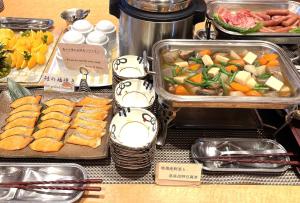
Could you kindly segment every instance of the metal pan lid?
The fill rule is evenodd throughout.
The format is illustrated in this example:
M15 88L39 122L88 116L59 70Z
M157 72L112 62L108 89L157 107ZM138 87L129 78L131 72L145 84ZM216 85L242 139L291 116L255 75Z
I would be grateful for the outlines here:
M133 7L144 11L153 12L166 13L180 11L187 8L190 4L192 0L127 0L127 3Z

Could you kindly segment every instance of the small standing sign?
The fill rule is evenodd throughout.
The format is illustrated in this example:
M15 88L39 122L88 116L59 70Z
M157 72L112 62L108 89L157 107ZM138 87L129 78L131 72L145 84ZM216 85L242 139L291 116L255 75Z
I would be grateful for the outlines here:
M75 79L67 76L62 76L47 74L46 73L43 77L44 85L44 89L45 91L49 91L68 92L74 92L75 88L74 89Z
M201 164L188 163L182 164L184 163L174 163L160 162L156 164L155 177L155 183L159 185L165 185L186 186L193 186L200 185L201 178L202 166Z

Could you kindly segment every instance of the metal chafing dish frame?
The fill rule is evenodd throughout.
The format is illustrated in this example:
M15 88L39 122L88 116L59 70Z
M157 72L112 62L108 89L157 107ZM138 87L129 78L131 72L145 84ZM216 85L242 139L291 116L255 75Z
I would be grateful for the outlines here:
M160 117L162 130L157 143L159 145L164 145L167 133L167 129L171 121L176 117L176 113L183 107L204 108L237 108L260 109L284 109L292 107L300 103L300 77L291 61L281 48L273 43L262 41L251 41L251 42L243 40L219 40L215 41L203 40L204 41L196 40L175 40L170 39L157 42L153 47L152 53L153 57L153 71L157 73L154 77L154 85L160 105L159 116ZM276 53L280 56L281 68L282 73L286 77L294 91L294 96L292 97L244 97L218 96L182 96L171 94L165 89L160 62L160 52L163 50L181 49L185 50L200 47L222 48L227 49L230 47L237 48L248 48L248 49L261 47L272 51Z
M265 9L282 8L288 8L290 11L294 7L300 8L300 3L294 1L282 2L272 2L268 1L264 2L258 1L249 1L251 0L241 1L237 0L231 1L225 1L218 0L214 1L207 2L207 20L205 25L206 29L207 36L210 36L211 23L212 24L216 34L217 39L226 39L249 40L264 40L272 42L278 44L300 44L300 33L252 33L244 35L237 32L227 30L221 26L213 20L213 16L218 6L230 6L230 8L235 9L243 8L259 10Z

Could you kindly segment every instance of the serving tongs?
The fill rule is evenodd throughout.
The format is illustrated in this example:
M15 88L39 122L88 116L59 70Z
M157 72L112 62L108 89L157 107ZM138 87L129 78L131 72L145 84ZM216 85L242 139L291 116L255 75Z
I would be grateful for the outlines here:
M0 20L0 28L7 28L15 30L29 30L27 29L36 30L45 30L49 29L54 26L52 25L54 24L53 20L49 19L31 18L27 18L9 17L1 17Z

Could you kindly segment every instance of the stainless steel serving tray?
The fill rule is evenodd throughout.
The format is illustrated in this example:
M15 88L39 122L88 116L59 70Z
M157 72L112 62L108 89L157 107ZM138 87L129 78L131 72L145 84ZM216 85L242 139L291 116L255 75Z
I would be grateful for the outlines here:
M253 1L249 0L243 1L236 0L232 1L227 1L217 0L215 1L211 1L207 3L207 18L211 19L213 22L213 26L215 30L217 39L225 39L248 40L264 40L279 44L296 44L300 43L300 34L298 33L253 33L245 35L241 34L237 32L230 31L225 29L217 23L213 21L213 15L220 6L224 7L228 7L234 10L244 8L257 11L268 9L281 8L285 8L289 10L299 14L300 10L300 3L294 1L282 2L258 1L259 0Z
M248 155L260 153L270 154L273 150L273 153L286 153L285 148L275 141L269 139L237 138L199 138L193 146L192 144L191 153L193 158L202 157L209 157L214 156L218 153L223 153L225 152L237 154L241 151L249 151ZM277 164L257 163L223 163L219 161L213 161L203 160L203 169L207 171L216 172L250 172L273 173L283 173L290 167ZM259 160L281 160L290 161L289 157L279 157L267 158L259 158Z
M31 18L27 18L9 17L0 17L0 28L7 28L15 30L45 30L49 29L53 27L54 21L50 19Z
M153 70L157 73L154 79L154 85L160 101L168 103L172 107L193 107L216 108L247 108L270 109L284 109L291 105L299 104L300 100L300 77L291 61L281 48L273 43L262 41L222 40L217 41L193 40L173 40L170 39L157 42L153 47L152 54L153 52ZM281 71L289 83L293 90L293 97L246 97L218 96L182 96L169 93L165 88L165 84L161 68L161 61L160 54L162 51L175 49L188 50L198 49L200 48L209 48L215 50L227 50L231 49L238 50L242 50L246 49L254 51L270 51L278 54L281 66Z
M65 163L16 163L10 162L8 163L0 163L0 182L33 181L45 181L66 180L70 180L87 179L87 173L85 169L81 166L77 164ZM34 203L41 202L51 202L70 203L79 200L83 193L82 191L74 191L50 190L46 189L40 190L26 190L11 188L13 189L6 189L2 188L0 191L0 202L4 203L7 202L13 203L26 202ZM80 184L68 184L64 186L83 186Z

